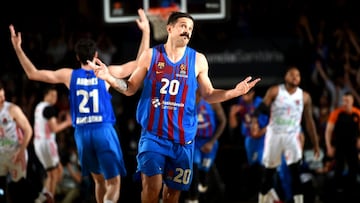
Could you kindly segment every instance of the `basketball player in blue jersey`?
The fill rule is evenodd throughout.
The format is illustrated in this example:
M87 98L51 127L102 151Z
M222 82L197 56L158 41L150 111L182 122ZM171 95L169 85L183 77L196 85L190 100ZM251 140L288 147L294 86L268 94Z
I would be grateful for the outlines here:
M265 129L263 132L257 131L254 133L251 132L251 116L258 105L262 102L262 98L260 96L256 96L255 90L253 89L243 96L239 97L238 102L230 107L229 116L229 126L232 130L240 126L241 133L245 138L245 149L246 151L248 164L251 166L262 165L261 160L262 158L264 138ZM261 115L257 120L256 124L258 124L260 129L264 128L268 122L268 115Z
M259 82L259 78L253 80L250 76L237 84L234 88L229 90L215 89L208 76L208 62L204 55L187 46L191 37L194 25L193 18L188 14L180 12L174 12L169 16L166 28L168 33L167 43L158 45L143 52L139 59L137 67L128 80L122 79L112 75L99 58L95 60L96 64L89 61L97 76L107 81L114 89L128 96L134 95L140 87L144 87L137 108L137 120L142 127L142 134L140 138L137 157L138 165L138 172L141 172L142 184L141 198L143 203L158 202L161 189L163 188L162 199L164 203L178 202L181 191L189 189L192 178L194 143L197 127L196 92L198 88L201 95L207 102L214 103L222 102L247 93L253 87Z
M97 78L87 61L93 61L97 56L96 43L89 39L85 39L79 40L75 46L76 56L81 65L79 69L63 68L54 71L48 70L38 70L26 55L22 49L21 44L21 33L16 33L14 27L10 24L11 40L17 56L25 72L29 79L54 84L63 83L69 90L69 97L72 120L72 124L75 128L75 139L76 143L83 176L91 175L95 183L95 194L97 202L102 203L116 203L120 195L120 186L121 176L126 176L126 171L118 136L113 126L115 122L115 118L111 101L111 96L108 92L110 85L104 81ZM150 43L150 25L143 10L139 8L138 12L140 19L135 20L142 31L142 41L139 49L139 53L148 48ZM131 69L135 69L137 65L137 61L131 61L117 68ZM116 71L112 73L118 75Z
M270 115L269 123L266 128L265 143L262 161L265 167L264 178L258 201L260 203L265 203L274 184L273 179L276 169L281 163L282 156L284 156L291 176L291 190L293 194L294 203L304 203L301 187L300 172L300 164L302 157L302 142L301 137L302 131L301 122L302 118L304 119L308 135L310 136L314 149L314 153L315 157L319 157L320 152L317 132L312 115L312 103L310 95L299 87L301 79L300 72L297 67L291 66L286 71L284 84L275 85L269 88L266 93L261 104L257 108L254 113L254 120L262 113Z
M189 197L186 203L195 203L199 201L199 192L204 193L208 190L209 174L211 167L215 167L214 163L217 153L219 145L218 140L224 131L226 125L227 119L221 103L216 103L210 104L207 102L198 94L197 97L197 108L198 126L195 141L194 163L193 168L193 177L191 185L189 192ZM221 185L221 182L216 185Z

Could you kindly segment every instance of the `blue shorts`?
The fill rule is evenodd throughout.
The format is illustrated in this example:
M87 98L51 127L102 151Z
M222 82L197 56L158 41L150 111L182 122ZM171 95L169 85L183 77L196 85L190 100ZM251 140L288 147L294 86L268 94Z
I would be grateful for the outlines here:
M75 129L75 140L77 147L79 159L81 167L82 175L87 176L91 173L97 174L101 174L107 179L115 177L119 175L122 176L126 176L126 171L119 139L117 134L112 124L105 123L107 124L94 124L83 126L77 126Z
M262 161L264 144L264 138L265 136L260 137L262 138L253 138L249 136L246 136L245 139L245 148L247 156L248 163L251 165L256 164L263 165Z
M205 171L208 172L215 160L217 154L218 148L218 141L215 142L213 146L212 151L208 153L205 153L201 151L201 147L206 143L210 141L211 138L202 138L196 137L195 142L194 162L194 164L197 164L199 170Z
M138 162L137 171L142 173L148 176L153 176L158 174L162 174L164 183L170 188L178 190L188 190L190 186L192 179L193 163L194 141L189 144L182 145L160 137L156 135L152 134L147 131L143 130L139 142L138 147L137 164Z

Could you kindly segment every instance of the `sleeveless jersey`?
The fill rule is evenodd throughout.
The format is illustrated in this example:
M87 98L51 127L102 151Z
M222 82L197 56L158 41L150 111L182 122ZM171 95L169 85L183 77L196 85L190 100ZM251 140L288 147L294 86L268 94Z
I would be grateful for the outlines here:
M304 105L303 97L303 93L302 89L298 87L293 94L289 94L285 87L282 83L279 87L279 92L271 106L270 120L268 127L272 129L273 132L278 133L295 134L299 134L301 130L301 122Z
M153 50L153 54L150 67L143 85L143 90L137 108L137 120L144 129L160 137L174 141L176 143L185 144L193 140L195 136L197 128L196 105L196 90L198 86L195 71L195 61L196 51L191 48L187 47L183 57L176 63L171 62L168 58L163 45L157 45Z
M16 123L13 119L9 112L9 108L11 104L11 103L5 101L3 107L0 111L0 152L12 152L16 150L19 144L21 144L21 143L23 139L23 135L21 129L17 127Z
M251 133L250 134L251 124L251 117L257 107L261 104L262 100L262 98L258 96L255 96L252 102L248 103L243 100L243 97L239 97L238 104L244 107L242 111L241 111L239 115L239 119L241 122L241 128L240 128L242 136L250 137ZM269 118L268 116L264 114L260 114L258 118L259 127L262 128L268 124Z
M34 117L35 115L34 124L34 132L35 138L34 140L53 139L55 139L55 133L51 131L49 126L48 123L48 119L43 116L44 110L44 109L50 105L48 102L41 101L43 102L38 103L35 109L35 112Z
M197 110L198 126L196 136L203 138L210 138L213 136L216 129L216 114L211 105L203 99L201 99L198 104L197 106Z
M105 81L97 78L92 70L85 70L81 68L73 70L71 79L70 84L69 93L70 107L72 119L72 123L74 127L80 125L84 125L98 123L115 123L115 118L111 101L111 95L106 88Z

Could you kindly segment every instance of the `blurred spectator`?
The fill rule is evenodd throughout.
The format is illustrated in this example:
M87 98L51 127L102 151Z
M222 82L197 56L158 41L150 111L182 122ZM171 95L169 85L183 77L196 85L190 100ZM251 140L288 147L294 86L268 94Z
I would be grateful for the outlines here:
M104 31L98 36L97 41L98 52L98 56L106 65L110 65L112 62L112 58L115 53L116 53L117 49L117 47L113 43L109 35Z
M334 158L335 162L335 170L334 179L337 192L349 191L353 192L357 187L357 175L359 171L358 158L357 140L360 136L360 109L353 106L354 102L354 96L350 93L345 93L342 98L342 106L339 107L332 111L329 117L325 133L327 155Z

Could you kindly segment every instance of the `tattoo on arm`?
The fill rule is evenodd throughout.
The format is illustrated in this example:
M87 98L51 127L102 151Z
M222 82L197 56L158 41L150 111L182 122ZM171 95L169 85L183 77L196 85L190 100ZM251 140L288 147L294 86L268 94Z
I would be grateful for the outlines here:
M116 86L114 88L121 92L124 92L128 90L128 85L126 80L118 78L115 79Z

